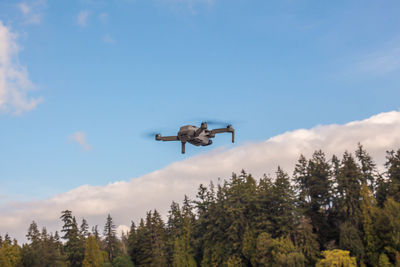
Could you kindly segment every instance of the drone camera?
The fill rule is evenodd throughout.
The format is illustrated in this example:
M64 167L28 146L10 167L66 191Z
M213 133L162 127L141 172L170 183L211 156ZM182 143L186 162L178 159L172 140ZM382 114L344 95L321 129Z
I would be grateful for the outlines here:
M155 140L160 141L161 139L161 134L156 134L155 136Z

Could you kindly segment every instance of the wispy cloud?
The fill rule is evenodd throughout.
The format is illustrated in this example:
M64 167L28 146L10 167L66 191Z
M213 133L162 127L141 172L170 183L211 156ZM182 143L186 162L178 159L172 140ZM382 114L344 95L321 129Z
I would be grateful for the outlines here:
M108 13L100 13L98 16L99 20L104 24L107 24L108 23L109 17Z
M209 7L213 5L216 0L156 0L157 2L168 5L171 9L178 11L188 11L193 14L197 14L197 8L204 6Z
M77 131L68 137L68 141L71 142L77 143L82 148L86 151L90 151L92 149L91 145L87 142L86 137L86 133L82 131Z
M357 143L361 142L381 168L385 160L385 151L389 149L396 149L400 147L400 112L395 111L386 113L382 113L361 121L355 121L342 125L335 124L315 127L311 129L301 129L284 133L259 143L247 144L228 150L217 150L182 161L173 163L165 168L131 180L117 182L102 186L94 186L84 185L65 193L44 200L9 204L0 209L2 216L0 223L0 229L24 241L24 233L20 229L25 229L33 219L41 225L46 225L50 231L55 231L59 226L58 219L62 210L71 209L78 218L85 217L91 225L104 225L106 216L109 212L121 231L132 220L136 221L140 218L145 216L146 211L156 208L165 216L172 200L179 201L183 199L184 193L193 198L200 183L208 184L211 179L222 178L229 178L232 172L238 172L243 168L257 178L262 177L263 173L273 174L279 164L285 170L291 173L300 154L310 157L315 150L321 149L326 152L329 158L333 154L340 156L345 150L352 151L357 147Z
M36 0L38 1L22 2L17 5L17 6L20 11L23 15L25 19L25 23L30 24L40 24L42 20L42 14L43 10L46 6L46 0Z
M104 43L110 44L114 44L116 42L115 39L110 36L110 34L107 34L103 35L102 39Z
M19 47L16 41L16 34L11 32L9 28L7 27L0 20L0 111L7 113L9 112L17 115L33 109L42 101L42 97L32 97L28 96L29 92L35 89L34 84L29 80L27 69L18 63L18 57Z
M400 46L396 46L372 52L366 55L362 58L356 64L355 69L360 72L376 75L381 75L388 74L400 70Z
M77 24L82 27L86 27L88 25L88 21L90 13L90 12L86 10L83 10L79 12L77 18Z

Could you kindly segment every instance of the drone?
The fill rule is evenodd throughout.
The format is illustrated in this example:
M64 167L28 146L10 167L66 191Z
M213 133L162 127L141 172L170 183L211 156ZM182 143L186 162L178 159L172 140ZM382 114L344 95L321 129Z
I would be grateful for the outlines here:
M220 128L209 130L206 122L202 122L200 127L189 125L182 126L176 136L161 136L161 134L155 134L155 140L160 141L181 141L181 153L184 154L185 152L185 146L187 142L193 145L198 146L207 146L213 144L211 138L214 138L216 134L221 133L232 133L232 143L234 143L235 135L235 131L231 124L224 128Z

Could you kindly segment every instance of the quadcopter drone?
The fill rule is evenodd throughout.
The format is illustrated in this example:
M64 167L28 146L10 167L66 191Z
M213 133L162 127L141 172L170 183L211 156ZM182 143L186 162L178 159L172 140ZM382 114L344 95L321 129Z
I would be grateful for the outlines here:
M186 142L196 146L207 146L212 144L212 140L210 139L215 137L215 134L220 133L232 133L232 143L234 143L234 130L232 126L228 125L228 127L209 130L206 122L202 122L200 127L195 126L191 125L186 125L181 127L177 135L178 136L161 136L161 134L155 134L155 140L160 141L180 141L182 150L181 153L184 154L185 152L185 146Z

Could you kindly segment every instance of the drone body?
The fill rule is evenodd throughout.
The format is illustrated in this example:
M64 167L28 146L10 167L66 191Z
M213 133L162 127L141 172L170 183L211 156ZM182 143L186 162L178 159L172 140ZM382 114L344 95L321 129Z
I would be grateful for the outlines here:
M207 123L203 122L200 127L195 126L191 125L186 125L181 127L177 135L178 136L166 136L164 137L159 134L156 135L155 138L158 141L180 141L182 146L182 154L186 153L185 152L185 145L187 142L193 145L198 146L207 146L212 144L212 140L209 139L216 137L214 134L227 132L232 134L232 144L234 141L234 130L230 124L225 128L220 128L211 130L207 129Z

